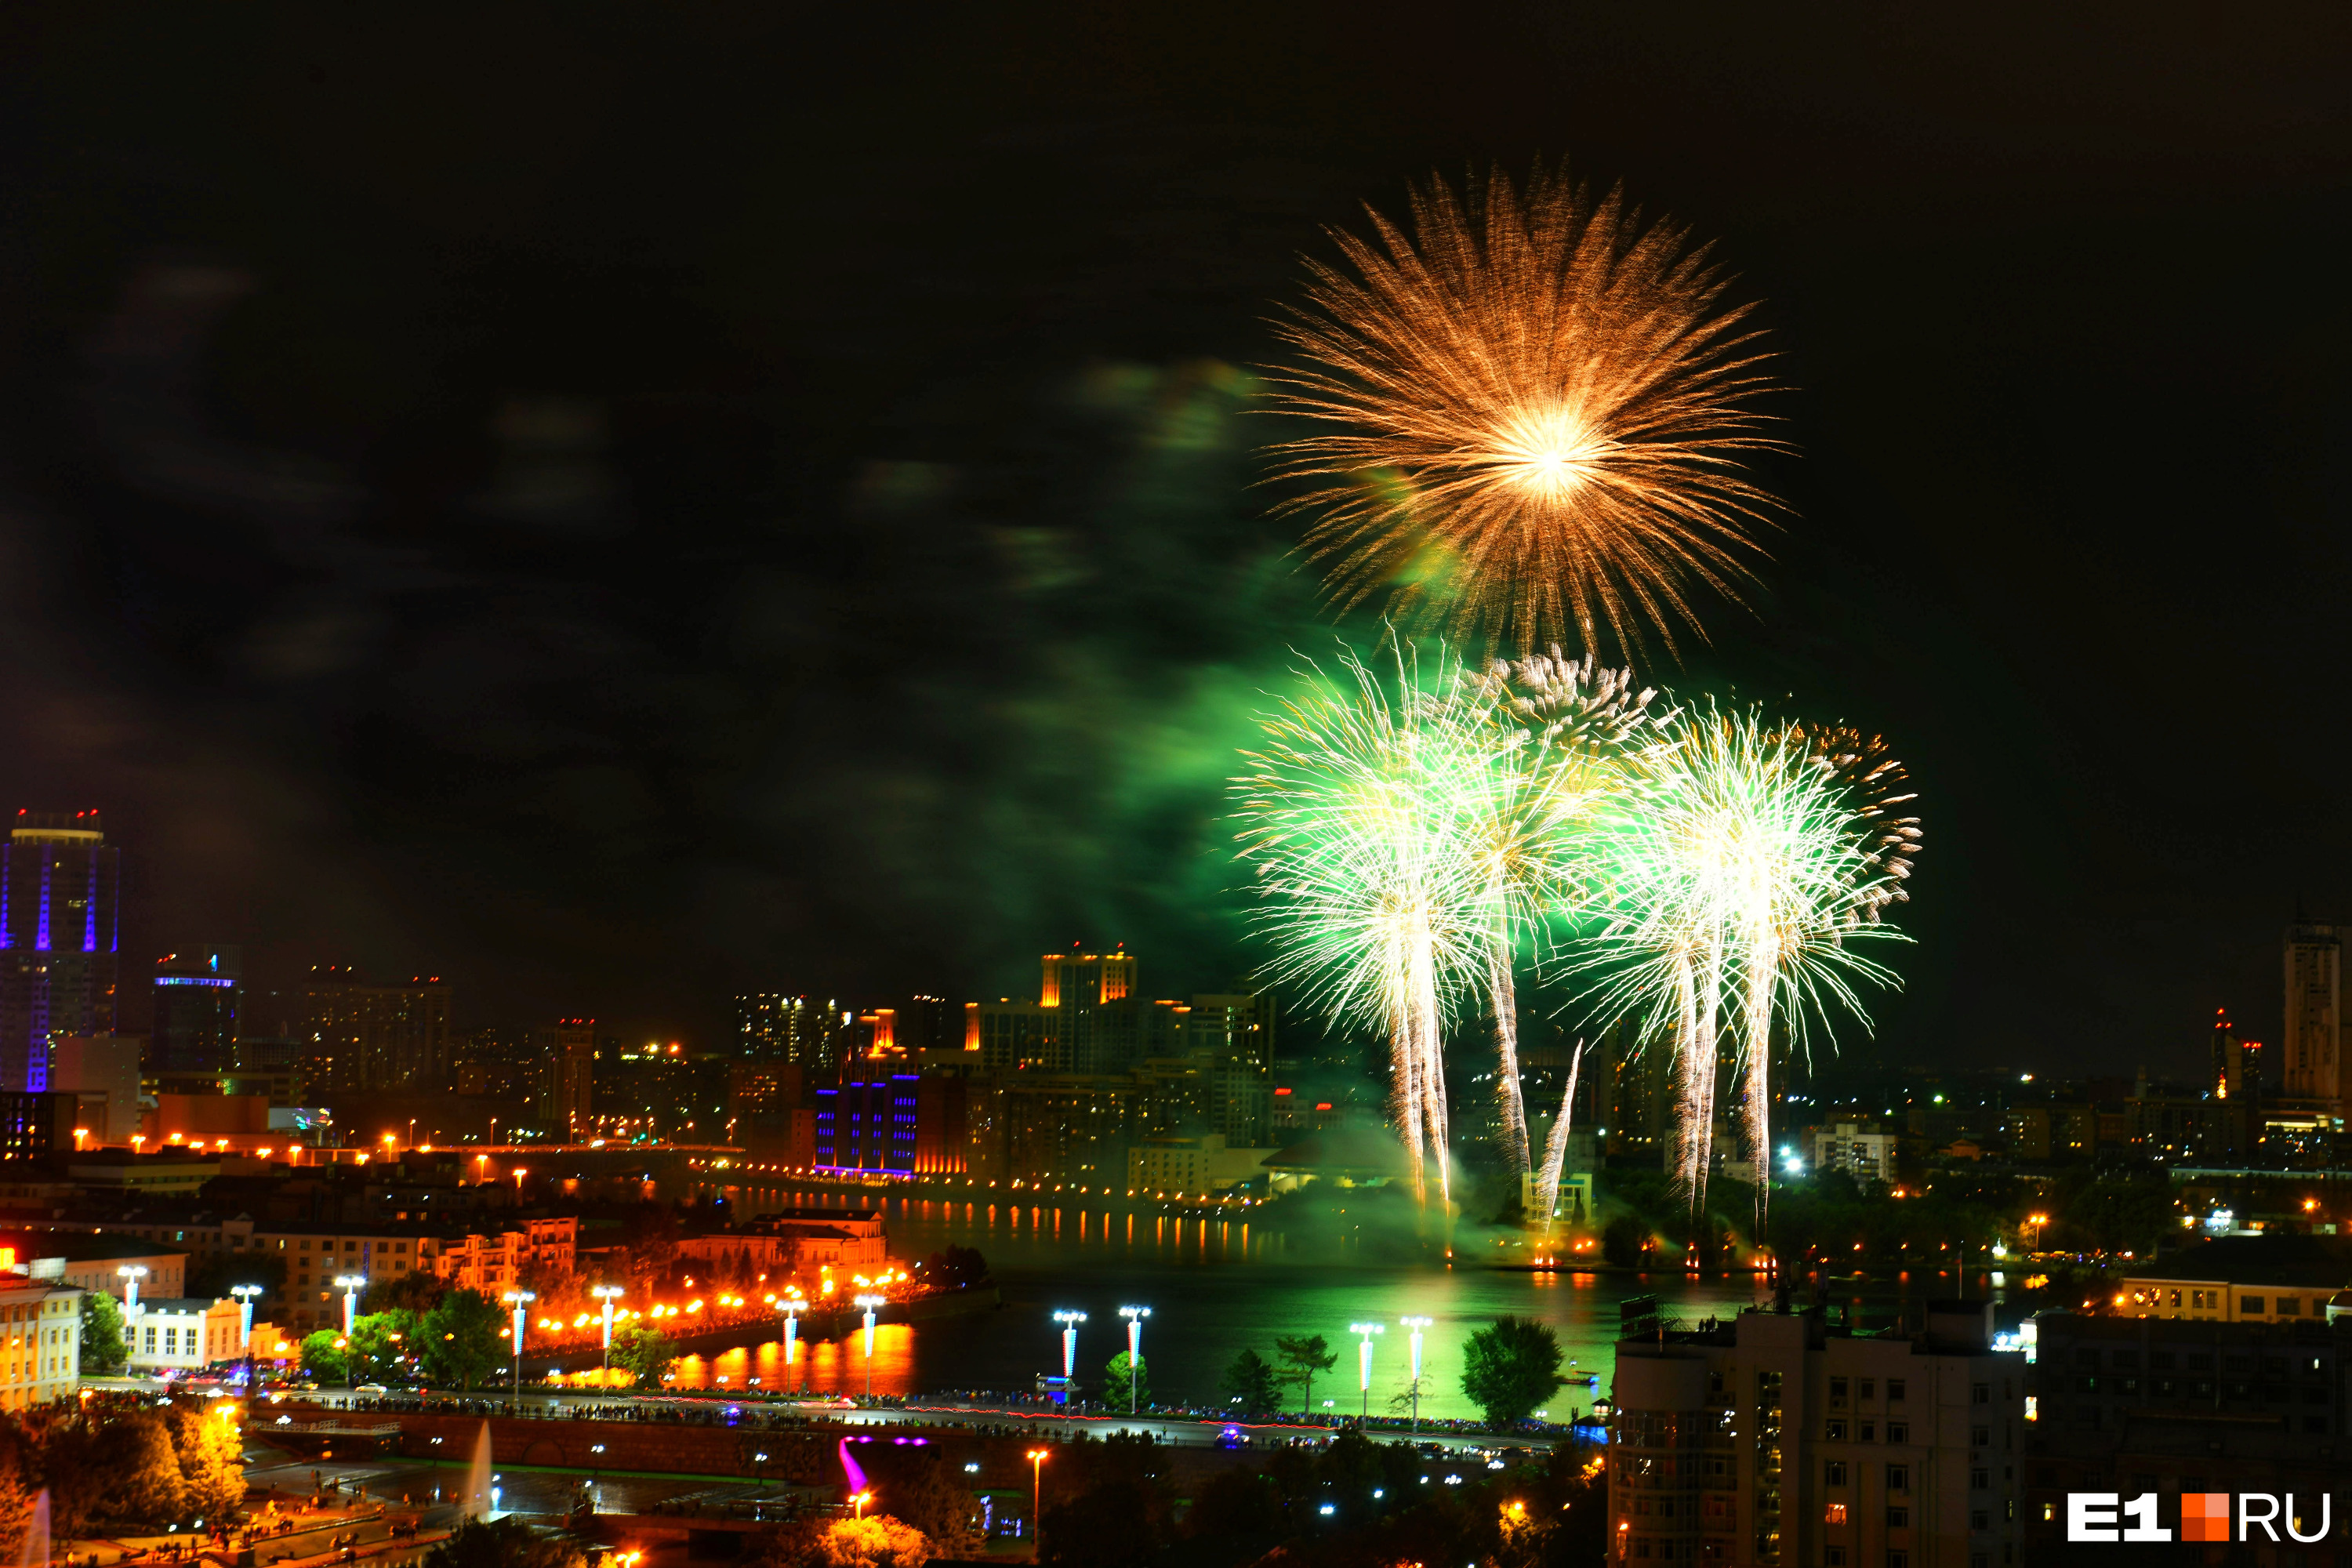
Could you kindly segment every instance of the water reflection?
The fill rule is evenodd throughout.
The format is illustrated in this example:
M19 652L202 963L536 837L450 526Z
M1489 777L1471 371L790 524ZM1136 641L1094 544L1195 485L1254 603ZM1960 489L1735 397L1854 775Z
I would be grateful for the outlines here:
M677 1363L674 1388L749 1391L755 1377L761 1392L795 1391L819 1394L861 1394L867 1389L868 1374L862 1328L837 1341L798 1342L790 1368L785 1367L782 1341L684 1357ZM919 1392L916 1325L877 1324L871 1369L871 1391L877 1395L905 1395Z

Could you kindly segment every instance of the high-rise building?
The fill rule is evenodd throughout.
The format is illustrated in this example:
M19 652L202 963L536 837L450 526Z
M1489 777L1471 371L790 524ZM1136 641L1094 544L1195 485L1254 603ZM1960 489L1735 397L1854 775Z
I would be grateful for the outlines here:
M838 1069L843 1008L837 1001L777 992L739 993L735 1000L735 1055L743 1059L793 1063L812 1072Z
M982 1065L988 1071L1006 1073L1025 1070L1050 1070L1055 1064L1055 1033L1059 1014L1033 1004L1003 999L995 1003L966 1003L964 1050L980 1054Z
M544 1129L569 1142L584 1142L592 1129L593 1090L596 1049L594 1019L571 1018L533 1030L533 1053L541 1072L541 1089L534 1106Z
M50 815L20 811L5 845L0 845L0 1089L44 1090L47 1080L47 1041L56 1035L90 1036L112 1032L118 984L120 851L106 845L98 812Z
M159 961L153 982L152 1025L146 1067L155 1076L217 1074L234 1066L237 1038L241 971L240 949L216 945L169 954Z
M1611 1561L1724 1563L1759 1568L1984 1568L2018 1562L2025 1363L2021 1353L1992 1350L1991 1304L1980 1301L1931 1301L1919 1336L1858 1335L1831 1325L1823 1310L1752 1309L1690 1329L1659 1323L1654 1297L1624 1302L1627 1336L1617 1342L1608 1466Z
M337 966L318 966L301 986L256 995L247 1011L259 1015L257 1034L298 1040L312 1095L321 1088L340 1095L381 1090L439 1094L454 1088L455 1057L450 1028L451 987L437 977L418 977L406 985L363 984L353 971Z
M2339 927L2299 921L2287 929L2284 949L2284 1086L2286 1096L2336 1101L2342 1097L2342 943Z
M1123 1001L1139 994L1138 959L1118 950L1108 954L1084 953L1075 945L1069 952L1044 954L1040 1005L1046 1007L1074 1008Z

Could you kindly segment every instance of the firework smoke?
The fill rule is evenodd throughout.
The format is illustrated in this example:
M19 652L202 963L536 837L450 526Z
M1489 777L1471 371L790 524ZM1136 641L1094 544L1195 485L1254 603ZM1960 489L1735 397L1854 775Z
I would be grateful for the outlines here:
M1470 182L1464 198L1440 179L1411 193L1411 235L1372 212L1373 240L1333 231L1353 276L1312 261L1305 302L1276 327L1305 364L1269 373L1283 408L1326 427L1276 448L1281 476L1317 482L1294 506L1315 515L1306 547L1330 565L1334 595L1349 605L1392 590L1401 612L1423 612L1463 643L1528 650L1556 639L1596 647L1604 630L1626 648L1697 624L1684 592L1693 583L1731 597L1747 574L1737 554L1772 503L1738 468L1742 457L1772 445L1751 400L1770 384L1746 307L1724 306L1725 278L1675 225L1645 222L1613 192L1597 201L1561 171L1537 165L1521 194L1500 173Z

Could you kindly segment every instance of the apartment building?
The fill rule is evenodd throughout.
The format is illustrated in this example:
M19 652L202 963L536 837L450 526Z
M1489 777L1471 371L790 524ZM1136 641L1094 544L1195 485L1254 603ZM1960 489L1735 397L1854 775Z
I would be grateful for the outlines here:
M2159 1524L2178 1529L2178 1494L2221 1491L2294 1496L2297 1512L2315 1511L2325 1498L2339 1531L2352 1517L2352 1321L2219 1321L2185 1316L2095 1317L2045 1311L2024 1325L2030 1369L2025 1483L2026 1542L2032 1562L2064 1560L2067 1494L2077 1490L2159 1494ZM2300 1559L2309 1564L2331 1560L2315 1552ZM2291 1562L2274 1553L2256 1561Z
M1830 1325L1824 1308L1755 1310L1685 1331L1654 1326L1619 1341L1611 1416L1610 1521L1612 1561L1740 1564L1754 1568L2007 1568L2019 1561L2021 1510L2017 1468L2024 1412L2024 1357L1992 1350L1989 1303L1942 1302L1932 1305L1924 1334L1860 1334Z

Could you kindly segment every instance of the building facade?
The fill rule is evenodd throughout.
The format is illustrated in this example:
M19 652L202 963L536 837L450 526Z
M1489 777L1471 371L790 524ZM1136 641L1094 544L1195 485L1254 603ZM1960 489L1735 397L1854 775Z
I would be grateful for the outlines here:
M594 1019L572 1018L535 1029L533 1054L544 1077L536 1110L542 1127L566 1142L584 1142L593 1131L593 1081L596 1055Z
M1925 1333L1902 1337L1853 1334L1829 1326L1824 1310L1753 1310L1691 1330L1656 1329L1618 1342L1611 1423L1609 1551L1612 1561L1738 1564L1749 1568L1998 1568L2017 1563L2021 1527L2018 1473L2024 1413L2024 1357L1990 1349L1990 1304L1952 1301L1931 1307Z
M0 845L0 1089L37 1092L47 1089L48 1041L56 1035L86 1036L112 1032L118 988L120 850L105 844L99 814L45 815L20 811L5 845Z
M2286 1095L2335 1102L2342 1100L2342 943L2340 929L2334 925L2299 921L2287 929L2284 952L2284 1089Z
M233 1068L239 1033L241 961L238 948L214 946L169 955L159 961L152 982L151 1041L145 1066L152 1076L185 1075L200 1077L226 1073Z
M292 1038L298 1045L308 1091L347 1094L374 1091L446 1093L456 1087L456 1059L450 1028L451 987L436 977L419 977L404 986L364 984L349 970L323 965L313 970L305 985L255 997L264 1037Z
M206 1300L190 1298L150 1298L142 1296L125 1321L131 1368L135 1372L152 1373L170 1371L193 1372L244 1356L241 1310L234 1300Z
M0 1275L0 1409L23 1410L74 1396L79 1381L80 1305L84 1291L69 1286Z

